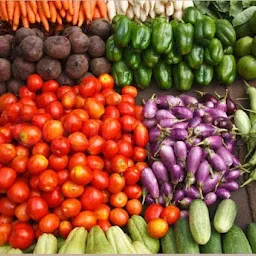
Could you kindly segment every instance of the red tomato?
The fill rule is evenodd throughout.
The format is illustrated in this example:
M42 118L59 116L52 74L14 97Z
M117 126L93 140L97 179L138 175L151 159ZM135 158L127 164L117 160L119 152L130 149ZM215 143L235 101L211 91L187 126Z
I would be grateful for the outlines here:
M69 138L64 137L60 137L56 139L55 139L51 142L51 146L50 146L52 153L58 156L68 155L70 151L70 143L68 139Z
M20 137L21 142L25 145L30 146L32 146L40 142L42 137L42 135L41 131L38 127L34 126L27 126L23 128L22 129L19 135Z
M65 217L62 211L60 206L56 208L54 208L53 212L58 216L61 221L64 221L68 219L66 216Z
M19 173L23 173L27 170L27 166L28 156L17 156L12 160L11 165L11 166L15 171L15 172ZM1 186L1 180L0 182L0 188ZM0 171L1 172L1 169ZM1 174L0 175L1 177Z
M112 159L106 158L104 160L104 170L109 173L112 173L111 160Z
M88 184L92 181L93 177L93 173L91 169L87 166L77 165L71 170L70 175L71 181L79 185L80 185L84 186Z
M50 213L46 215L41 219L40 218L39 226L40 230L45 233L52 233L59 227L60 221L59 217L55 214L54 213Z
M40 220L40 219L48 213L48 206L45 200L42 198L38 196L32 196L27 202L27 211L30 218L36 221Z
M64 108L67 109L71 109L75 106L76 100L76 93L72 90L73 91L69 91L64 94L61 98L61 102Z
M105 232L111 227L111 225L109 221L107 220L100 220L100 218L97 222L97 225L99 225L101 229Z
M46 122L52 119L51 115L47 113L39 113L35 115L34 115L32 119L32 124L36 126L40 129L42 129Z
M140 173L141 175L142 170L147 167L148 167L148 164L144 162L137 162L135 166Z
M73 151L78 152L84 152L88 147L88 141L86 137L83 133L79 132L75 132L75 133L70 134L68 138L70 142L71 148Z
M128 159L122 155L118 155L114 156L111 160L111 164L113 172L121 173L125 172L128 167Z
M119 150L118 145L114 140L108 140L106 141L105 141L103 146L104 150L103 149L103 154L105 157L110 158L114 156L118 153Z
M128 158L132 157L133 153L133 149L132 144L124 140L120 140L119 139L118 144L119 149L118 154L123 155L123 156Z
M0 112L2 112L8 105L12 103L16 103L17 102L17 98L14 94L8 93L6 93L0 96Z
M143 115L144 111L144 110L143 106L137 105L136 104L134 108L135 114L136 115L134 115L137 120L142 121L144 118L144 113Z
M85 100L84 109L87 111L90 118L100 119L103 114L104 114L105 110L103 105L95 99L93 98L88 98Z
M126 141L133 145L134 144L133 139L133 135L128 133L124 133L121 138L121 139Z
M68 164L69 170L72 170L75 166L79 165L83 166L87 165L87 159L84 153L79 152L74 154L69 158L69 166Z
M114 80L112 76L108 74L104 74L106 73L103 74L98 77L100 78L98 78L102 86L102 89L110 88L113 89L114 87Z
M11 201L6 197L2 197L0 200L0 205L1 213L6 216L12 217L16 215L15 214L16 203L15 203Z
M74 227L83 227L88 231L97 224L97 218L95 213L91 211L81 211L72 221L72 223Z
M25 203L27 202L23 203L17 206L15 210L15 215L19 221L26 222L27 222L31 219L30 218L28 214L27 207L27 203Z
M44 191L47 192L55 190L58 184L58 176L56 172L52 170L46 170L42 172L39 177L39 188Z
M78 132L82 127L82 121L78 115L72 113L70 114L65 117L63 125L64 125L64 129L68 132L71 133Z
M108 203L110 194L110 192L106 189L107 190L102 190L103 198L103 202L104 204Z
M97 93L92 96L94 98L103 105L105 105L105 98L101 93Z
M16 122L18 121L16 120L19 120L21 116L22 108L23 105L20 103L12 103L8 105L5 110L2 114L2 116L5 116L6 114L6 121L13 122L11 123Z
M131 104L127 102L121 102L117 107L122 117L124 115L129 115L134 116L135 111L134 109L134 105Z
M169 228L168 223L163 219L159 218L151 220L148 224L147 229L147 230L150 236L154 238L158 239L165 236L167 233Z
M128 185L135 185L138 181L139 183L140 178L140 174L141 174L135 166L131 167L130 167L124 172L125 184Z
M78 116L82 122L84 122L88 120L89 118L88 114L85 110L81 109L75 109L69 114L74 114Z
M84 98L80 95L76 95L76 100L75 107L76 109L80 109L83 108L85 102L85 98Z
M29 187L26 182L25 182L21 180L17 180L8 188L7 193L7 195L10 200L16 203L22 203L28 200L28 199L30 195L30 191Z
M39 90L43 85L43 80L40 76L36 74L34 74L30 75L27 79L27 86L30 91L35 92Z
M120 114L118 110L115 106L108 106L105 108L105 112L102 118L103 122L104 121L109 118L118 119L120 118Z
M7 142L6 137L3 133L0 132L0 144L3 144Z
M16 155L16 150L14 145L12 144L0 144L0 163L5 164L11 161Z
M129 115L125 115L120 118L120 122L122 127L122 130L126 132L130 132L134 131L135 128L137 124L137 120L133 116Z
M93 187L89 187L91 186L85 188L83 193L80 199L80 200L82 204L82 208L85 210L92 210L92 211L97 209L103 202L103 196L101 191Z
M133 200L129 200L126 205L126 210L130 216L135 215L140 215L142 211L142 202L141 204L140 200L136 199L131 199Z
M114 173L110 175L109 180L109 184L108 189L111 193L115 193L114 194L119 192L122 191L125 185L125 181L124 177L117 173Z
M9 237L11 233L11 224L5 223L0 223L0 246L6 245L8 241Z
M28 148L22 145L18 145L17 147L16 145L16 152L17 156L28 156L29 155L29 151Z
M119 192L116 194L112 194L110 197L110 202L111 206L118 208L123 208L126 204L128 200L128 199L127 195L123 192Z
M45 200L49 208L55 208L61 205L61 204L63 200L63 196L59 187L56 187L53 191L47 192L45 192L41 193L41 197Z
M11 216L7 216L2 214L1 216L0 214L0 223L11 224L13 221L13 217Z
M106 172L98 170L94 170L93 173L92 186L98 189L102 190L107 188L109 184L108 175Z
M131 104L134 105L135 104L135 100L134 97L130 96L132 95L127 95L126 94L122 95L122 102L126 102Z
M104 204L101 205L94 211L96 214L98 220L108 220L110 212L110 207L108 205Z
M77 216L81 210L82 206L80 201L77 199L67 199L62 202L61 207L63 214L68 218Z
M43 93L44 92L55 92L59 87L59 85L57 81L53 80L49 80L45 82L44 83L41 89Z
M72 230L72 226L71 222L64 220L65 221L61 221L59 227L59 234L64 238L66 238Z
M30 97L24 97L20 99L19 102L20 103L23 105L29 105L36 106L36 102Z
M180 209L177 207L173 205L171 205L166 207L165 207L161 213L160 217L165 220L166 220L169 225L175 224L178 220L180 217Z
M15 180L17 175L16 174L15 170L14 170L11 168L6 167L2 167L1 169L0 167L0 178L1 176L0 183L0 189L7 189L13 184Z
M160 218L160 216L164 208L159 204L152 204L148 206L144 214L145 221L148 223L149 222L154 219Z
M128 159L128 168L131 167L133 167L135 164L133 160L132 159Z
M121 95L119 93L113 92L115 93L110 94L105 97L106 103L106 105L111 106L115 106L119 104L120 102L121 104L122 99Z
M31 246L34 241L35 237L34 231L31 225L27 224L28 223L18 222L20 223L16 223L12 228L9 239L9 243L11 247L16 248L22 249L26 249L30 246Z
M30 174L35 175L39 174L45 170L48 166L48 161L46 157L40 154L36 154L38 155L34 155L30 158L29 159L27 163L27 168L30 173Z
M39 177L37 174L36 176L32 176L30 179L29 183L31 188L34 190L40 189L39 188Z
M36 93L29 90L27 86L21 86L23 87L19 88L19 97L22 98L27 97L33 99L33 100L36 99Z
M88 159L88 165L91 169L95 169L102 170L104 167L104 162L102 158L98 156L91 156L89 155L87 159Z
M5 136L5 138L7 143L11 142L13 134L12 136L12 134L13 130L12 132L13 128L12 129L11 131L10 127L9 127L4 126L0 127L0 133L4 134ZM23 126L21 125L20 125L21 127Z
M97 155L101 154L101 153L103 150L103 148L105 140L100 136L96 135L96 136L91 137L88 142L89 146L88 144L87 152L91 155Z
M123 209L121 208L113 208L115 209L111 210L109 219L111 223L111 224L120 226L121 227L126 225L128 221L129 217L128 213Z
M126 86L122 88L122 94L127 95L129 95L133 97L134 98L136 97L138 92L136 88L137 87L131 86Z
M43 128L43 135L44 139L48 142L50 142L55 139L60 137L63 136L64 130L63 126L61 122L57 120L50 120L46 122Z
M73 87L67 86L62 86L58 88L57 87L56 94L58 99L60 100L65 93L69 91L73 91Z
M139 199L142 195L142 191L141 187L135 184L136 185L126 186L123 191L125 192L129 199Z
M57 97L56 97L55 93L51 92L45 92L39 95L37 95L36 99L37 107L40 108L45 108L50 102L57 101Z
M50 102L46 107L46 113L50 114L51 115L53 119L60 119L60 118L64 113L63 105L58 101L52 101L54 102Z
M109 118L104 121L103 122L101 126L101 133L102 137L106 140L112 140L116 139L117 134L121 131L121 126L120 124L117 120L112 118Z
M137 125L134 130L134 140L136 145L143 148L148 144L149 140L149 136L147 128L143 125Z
M37 143L33 148L32 151L32 155L43 155L44 157L48 157L50 154L50 148L48 144L43 142L39 142L41 143Z
M69 160L67 155L61 156L57 156L53 154L51 154L49 158L49 167L54 170L57 171L65 169L67 167L68 163Z
M59 170L61 171L57 171L59 181L59 185L60 185L64 184L68 179L69 181L69 171L67 170Z
M133 160L137 162L141 162L145 161L147 157L147 153L146 149L145 149L141 147L134 147L133 150Z
M21 113L21 117L23 121L31 121L33 118L36 113L37 115L37 110L36 106L25 104L23 106L22 104Z
M85 98L91 97L94 94L99 90L97 89L99 81L94 77L85 77L81 82L79 87L79 91L81 95Z
M83 124L81 131L85 136L89 138L94 136L98 135L100 130L101 124L98 120L94 119L90 119L86 121Z
M84 187L80 185L78 185L70 181L66 181L62 186L61 190L62 190L63 195L68 198L75 198L79 197L83 194L84 190Z

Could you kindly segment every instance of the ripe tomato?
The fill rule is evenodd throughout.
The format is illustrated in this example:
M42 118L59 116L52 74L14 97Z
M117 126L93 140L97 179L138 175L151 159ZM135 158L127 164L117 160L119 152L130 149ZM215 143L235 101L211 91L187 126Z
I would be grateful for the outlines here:
M142 211L142 203L137 199L131 199L133 200L129 200L126 205L126 210L130 216L135 215L140 215Z
M131 86L126 86L122 88L122 94L127 95L129 95L133 97L134 98L136 97L138 92L136 88L137 87Z
M3 133L0 132L0 144L3 144L7 142L6 137Z
M99 170L94 170L93 173L92 186L98 189L102 190L107 188L109 184L108 174L106 172Z
M136 184L135 185L127 186L124 188L124 192L125 192L129 199L139 199L142 195L142 191L141 187Z
M32 245L33 241L34 243L35 236L34 231L31 225L21 222L19 222L14 225L13 226L10 234L9 241L10 246L14 248L25 249Z
M4 134L6 140L6 144L7 143L11 142L12 138L13 136L14 138L13 133L12 135L15 125L12 129L9 127L4 126L0 127L0 133ZM21 123L20 125L22 127L23 127Z
M35 92L39 90L43 85L43 80L40 76L36 74L34 74L30 75L27 79L27 86L30 91Z
M122 155L115 155L111 160L111 164L113 172L121 173L125 172L128 167L128 159Z
M87 98L85 101L84 108L87 112L90 118L100 119L103 114L104 114L105 110L105 109L102 103L98 102L95 98Z
M6 216L12 217L16 215L15 214L16 203L13 202L9 200L10 199L6 197L2 197L0 200L0 205L1 213Z
M103 202L103 196L101 191L93 187L89 187L91 186L85 188L83 193L80 199L80 200L82 204L82 208L85 210L92 210L92 211L97 209Z
M36 100L36 93L29 90L27 86L22 86L19 90L19 96L21 99L27 97L28 97L34 100L35 98Z
M101 124L102 123L98 121L100 120L92 119L88 119L88 120L84 122L82 128L81 127L81 132L87 137L89 138L94 136L98 135L100 130Z
M180 209L177 207L173 205L171 205L166 207L165 207L161 213L160 217L165 220L166 220L169 225L175 224L178 220L180 217Z
M48 166L48 161L46 157L42 155L38 154L36 155L34 155L30 158L29 159L27 163L27 167L30 174L35 175L39 174L45 170Z
M104 73L105 74L100 75L98 78L102 86L102 89L110 88L113 89L114 87L114 80L112 76L108 74Z
M5 110L2 114L3 117L6 117L6 121L13 122L11 123L17 122L18 119L19 121L21 114L22 110L22 106L23 106L20 102L18 103L12 103L7 106Z
M116 155L117 154L119 149L117 143L113 140L108 140L104 142L103 149L104 147L103 153L105 157L110 158Z
M111 193L115 194L123 190L123 189L125 185L125 180L123 176L118 173L114 173L110 175L109 180L109 184L108 189Z
M94 77L85 77L81 82L79 86L79 92L82 97L86 98L90 97L98 91L98 89L97 89L99 81Z
M126 102L131 104L134 105L135 103L135 99L130 95L125 94L123 95L122 96L122 102Z
M108 205L104 204L101 205L94 211L96 215L98 220L108 220L110 212L110 207Z
M91 169L87 166L77 165L71 170L70 175L71 181L75 183L76 184L84 186L88 184L92 181L93 177L93 173Z
M29 151L28 148L22 145L18 145L17 147L16 145L16 152L17 156L28 156L29 155Z
M120 117L120 114L118 110L115 106L108 106L105 108L105 112L102 118L103 122L104 121L109 118L117 119L117 121Z
M71 133L78 132L82 127L82 121L80 117L77 114L71 113L66 116L65 115L63 126L64 124L64 128L67 132Z
M72 225L70 221L69 221L63 220L65 221L61 221L59 227L59 234L64 238L66 238L72 230Z
M32 151L32 155L42 155L47 158L50 154L50 148L48 144L43 142L39 142L41 143L37 143L33 148Z
M19 102L20 104L25 105L29 105L36 106L36 102L30 97L24 97L20 99Z
M76 152L84 152L88 147L88 141L86 137L83 133L79 132L74 132L76 133L73 133L68 137L70 144L72 150Z
M66 181L62 186L61 190L62 190L63 195L68 198L76 198L82 195L84 191L84 187L80 185L78 185L70 181Z
M137 120L142 121L144 118L144 110L143 106L137 105L135 105L134 109L135 113L134 115Z
M61 97L61 102L64 108L67 109L71 109L75 106L76 100L76 93L72 90L67 92Z
M141 175L142 170L147 167L148 167L148 164L145 162L137 162L135 166L140 173Z
M64 113L63 105L58 101L52 101L54 102L50 102L46 107L46 113L50 114L51 115L53 119L60 119L60 118Z
M48 206L45 200L39 196L32 196L27 202L27 211L30 218L36 221L40 220L40 219L48 213Z
M74 90L73 87L67 86L62 86L58 88L57 87L56 94L58 99L60 100L65 93L69 91L73 91Z
M167 222L164 219L158 218L150 221L147 226L147 230L150 236L157 239L161 238L161 237L165 236L168 231L169 227Z
M30 186L33 190L35 190L39 189L39 175L35 175L31 177L29 182Z
M134 116L135 110L134 111L134 106L131 104L127 102L121 102L117 107L119 111L121 116L125 115L129 115Z
M50 142L55 139L59 137L63 136L64 130L63 126L61 122L57 120L50 120L46 122L43 128L43 135L44 139L48 142Z
M11 216L7 216L2 214L1 216L0 214L0 223L11 224L13 221L13 217Z
M160 218L160 216L164 208L159 204L152 204L148 206L144 214L145 221L148 223L149 222L154 219Z
M135 185L140 179L140 171L138 171L138 170L134 165L133 167L129 167L124 173L125 183L127 185Z
M59 87L59 85L57 81L53 80L47 80L49 81L45 81L41 89L43 93L44 92L55 92Z
M10 144L0 144L0 162L1 164L5 164L11 161L16 155L16 150L14 145Z
M103 198L103 202L104 204L108 203L109 199L110 193L107 189L103 190L102 189Z
M120 94L115 92L111 94L110 94L105 97L106 103L106 105L111 106L115 106L119 104L122 100L122 98Z
M115 92L114 89L110 88L105 88L107 89L103 89L101 92L101 94L105 97L110 94L114 93Z
M128 159L128 168L131 167L133 167L135 164L133 160L132 159Z
M21 180L17 180L8 188L7 193L7 195L10 200L16 203L22 203L28 200L28 199L30 195L30 191L29 187L26 182L25 182Z
M28 146L32 146L40 142L42 137L42 135L41 131L38 127L34 126L25 126L27 127L23 127L19 135L21 141L24 145Z
M58 176L59 180L59 185L65 184L63 183L66 182L69 178L69 171L67 170L59 170L61 171L57 171Z
M148 144L149 140L149 136L147 128L143 125L137 125L134 130L134 140L136 145L143 148Z
M122 155L127 158L128 158L132 157L133 153L133 149L132 144L124 140L119 140L118 143L119 150L118 154L121 155Z
M118 208L121 208L125 206L128 200L128 199L127 195L123 192L119 192L116 194L112 194L110 197L110 202L111 206Z
M17 98L14 94L8 93L6 93L0 96L0 112L1 112L6 108L8 104L15 103L17 102Z
M100 218L97 222L97 225L99 225L101 229L105 232L111 227L111 225L109 221L107 220L100 220Z
M15 172L19 173L23 173L27 170L27 166L28 156L17 155L12 161L11 164L11 166ZM1 184L1 180L0 183ZM1 172L1 169L0 171ZM1 174L0 175L1 177ZM0 186L1 188L1 185Z
M52 170L46 170L42 172L39 177L39 188L44 191L47 192L53 191L57 186L58 184L58 176L56 172Z
M147 157L147 153L146 149L145 149L141 147L134 147L133 150L133 160L137 162L141 162L145 161L145 160Z
M52 120L52 116L48 113L37 113L37 114L33 116L32 121L32 123L35 127L36 125L39 129L43 129L43 127L47 121Z
M26 222L27 222L31 219L30 218L28 214L27 207L27 203L25 203L27 202L23 203L17 206L15 210L15 215L19 221Z
M60 221L59 217L55 214L54 213L50 213L46 215L41 219L40 218L39 226L40 230L45 233L52 233L59 227Z
M53 154L51 154L49 158L49 167L54 170L57 171L62 170L66 168L68 164L68 160L69 160L67 155L61 156L57 156Z
M85 98L84 98L80 95L76 95L76 100L75 107L76 109L80 109L83 108L85 100Z
M6 245L8 241L11 231L11 224L5 223L0 223L0 246Z
M88 166L92 169L94 169L103 170L104 166L104 162L102 158L98 156L90 156L90 154L87 158L88 162Z
M121 126L120 124L117 120L112 118L109 118L104 121L103 122L101 126L101 133L102 137L106 140L112 140L116 139L117 134L121 131Z
M111 210L109 219L111 223L111 224L120 226L121 227L126 225L128 221L129 217L128 213L123 209L121 208L113 208L115 209Z
M0 189L7 189L13 184L15 180L17 175L16 174L15 170L11 168L6 167L2 167L1 169L0 167Z
M61 205L61 204L63 200L63 196L59 187L56 187L53 191L47 192L45 192L41 193L41 197L45 200L49 208L55 208Z
M37 114L37 110L36 106L32 105L24 104L23 106L22 104L21 113L21 117L23 121L28 121L28 122L32 120L35 114Z
M89 146L88 144L87 152L91 155L97 155L101 154L102 150L103 152L103 147L105 140L100 136L96 135L96 136L91 137L88 142Z
M83 227L88 231L97 224L97 218L95 213L91 211L81 211L72 221L72 225L75 227Z
M56 208L54 208L53 212L58 216L61 221L64 221L68 219L63 213L61 207L60 206Z
M78 215L81 210L82 206L81 207L81 202L77 199L67 199L63 201L61 205L61 208L64 215L69 218L72 217L76 217L74 216Z
M52 153L58 156L68 155L70 151L70 144L69 140L65 137L60 137L56 139L55 139L51 142L51 146L50 146Z
M133 116L129 115L123 115L120 119L121 127L122 125L122 130L126 132L132 132L135 128L137 124L137 120Z
M36 96L36 101L38 109L39 108L46 108L46 107L50 102L57 101L57 97L56 97L55 93L51 92L45 92L41 94Z
M69 158L69 166L68 164L69 170L72 170L75 166L79 165L83 166L87 165L87 159L84 153L79 152L74 154Z

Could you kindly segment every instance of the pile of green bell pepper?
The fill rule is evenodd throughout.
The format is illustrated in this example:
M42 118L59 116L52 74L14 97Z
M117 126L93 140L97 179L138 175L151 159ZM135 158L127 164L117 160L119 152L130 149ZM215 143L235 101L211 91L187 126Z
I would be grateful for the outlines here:
M185 91L189 90L192 86L195 83L205 86L211 83L215 73L220 83L227 85L233 83L236 77L236 62L233 55L233 50L236 40L236 34L234 29L229 21L224 19L215 20L202 14L194 7L187 7L183 13L183 21L173 20L169 22L166 18L162 17L155 18L146 24L138 23L122 15L117 15L114 19L112 25L113 34L108 40L106 44L106 55L109 61L113 62L112 69L112 74L115 80L116 85L121 87L131 84L133 80L138 87L143 89L149 86L153 77L160 89L170 89L173 85L178 90Z

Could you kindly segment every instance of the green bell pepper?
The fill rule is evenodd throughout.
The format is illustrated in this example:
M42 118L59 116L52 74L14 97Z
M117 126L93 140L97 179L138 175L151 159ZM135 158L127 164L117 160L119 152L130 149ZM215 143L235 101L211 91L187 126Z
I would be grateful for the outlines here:
M228 20L224 19L217 19L215 22L216 28L216 32L215 37L219 39L224 46L232 46L235 44L236 40L236 34L235 30L232 25Z
M256 34L256 11L255 11L252 16L249 22L251 30L253 34Z
M175 44L177 48L177 50L180 55L184 55L188 54L191 50L193 45L194 29L193 25L189 23L180 23L176 25L174 32L175 40Z
M220 40L216 38L213 38L205 50L204 55L204 59L207 64L212 65L217 65L223 60L224 54L223 47Z
M131 43L133 48L139 52L144 50L147 49L150 44L151 40L151 31L149 27L144 25L145 24L139 24L135 23L132 27L131 38Z
M228 55L231 54L232 55L234 51L233 47L232 46L228 46L224 48L224 54Z
M134 71L134 77L136 85L140 88L143 89L149 86L150 82L151 82L152 74L152 69L147 67L141 63L137 69L135 70Z
M195 39L198 44L202 46L207 46L214 37L215 35L216 30L216 26L214 21L212 18L208 17L204 17L202 20L198 20L195 25Z
M199 68L203 62L204 58L204 48L195 44L194 44L190 53L186 56L187 62L190 68L195 69Z
M131 20L127 17L125 16L123 16L119 18L116 23L114 37L116 46L119 47L123 48L127 47L130 41L131 35L131 30L132 24Z
M126 48L124 51L124 57L123 59L125 63L126 63L129 68L133 69L137 69L141 61L141 58L140 53L134 52L136 51L130 48Z
M154 77L156 81L159 88L162 89L170 89L172 85L172 77L171 66L162 60L160 60L154 69Z
M160 55L156 52L154 48L150 47L148 48L142 52L142 58L144 65L150 68L151 68L155 67L158 62L160 58Z
M122 17L127 17L124 15L116 15L112 20L111 24L111 28L112 32L115 32L117 21Z
M120 48L116 47L114 39L114 37L113 35L109 37L106 43L106 56L109 61L116 62L120 61L122 58L122 50Z
M228 85L233 83L236 77L236 61L234 56L232 55L224 55L224 57L221 63L219 63L216 67L216 73L219 81L223 84L224 84Z
M211 82L213 78L214 70L213 72L213 67L204 63L195 71L195 79L198 84L203 85L209 85Z
M181 61L181 62L174 66L173 72L175 88L178 90L182 91L186 91L190 90L193 83L194 77L192 70L189 67L184 61Z
M191 6L187 8L186 7L183 13L183 18L184 22L193 24L194 26L195 24L198 20L199 20L203 19L203 15L199 10L198 11L195 7Z
M177 64L182 60L182 56L178 53L176 48L177 47L173 46L170 52L166 55L165 60L168 64Z
M170 23L166 22L154 22L152 28L152 45L156 52L162 54L166 53L168 50L168 48L173 39L172 25Z
M115 81L115 84L118 86L122 87L128 85L130 85L133 79L133 75L132 70L129 69L129 68L124 61L120 60L122 61L117 62L113 64L111 69L111 73Z

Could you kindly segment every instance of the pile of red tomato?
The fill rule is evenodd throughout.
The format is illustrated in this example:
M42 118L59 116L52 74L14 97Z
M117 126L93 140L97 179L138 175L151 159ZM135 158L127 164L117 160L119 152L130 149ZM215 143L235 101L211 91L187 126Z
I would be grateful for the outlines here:
M0 96L0 246L8 243L13 247L23 249L28 248L41 233L51 233L65 237L69 234L73 227L82 226L88 230L96 224L106 230L112 225L125 226L131 214L141 214L142 206L139 200L142 194L142 189L138 184L141 172L146 166L145 160L147 156L145 147L148 142L148 131L141 122L143 107L135 104L136 88L132 86L124 87L121 94L113 91L114 83L113 78L105 73L98 78L90 77L84 78L80 85L72 87L66 86L59 86L57 82L52 80L45 82L35 73L28 78L27 85L21 88L19 92L19 97L9 93Z

